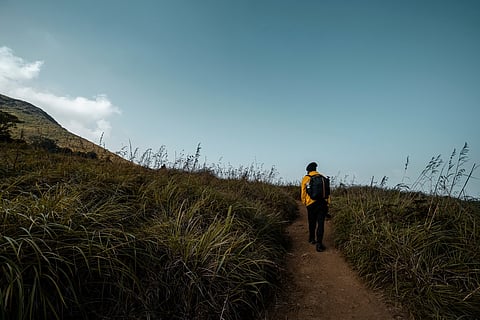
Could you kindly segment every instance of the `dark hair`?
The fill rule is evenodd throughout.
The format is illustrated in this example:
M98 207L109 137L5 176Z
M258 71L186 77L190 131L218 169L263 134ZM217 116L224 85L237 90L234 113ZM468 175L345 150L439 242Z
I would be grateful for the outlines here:
M317 163L316 162L312 162L308 164L306 168L307 173L308 172L315 171L317 167Z

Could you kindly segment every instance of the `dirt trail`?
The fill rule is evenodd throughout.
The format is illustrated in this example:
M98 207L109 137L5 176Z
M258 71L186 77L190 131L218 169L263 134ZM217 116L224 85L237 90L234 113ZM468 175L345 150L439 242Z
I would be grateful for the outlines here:
M286 293L288 297L283 302L276 306L276 310L267 319L275 319L294 320L333 319L337 320L348 319L378 319L382 320L393 319L407 319L404 313L397 308L387 305L383 300L380 295L369 290L359 278L351 269L339 251L335 249L332 237L332 221L326 221L324 243L327 248L323 253L316 252L314 245L308 243L306 208L299 203L300 215L287 230L292 242L292 246L289 251L287 259L287 267L291 277L286 285Z

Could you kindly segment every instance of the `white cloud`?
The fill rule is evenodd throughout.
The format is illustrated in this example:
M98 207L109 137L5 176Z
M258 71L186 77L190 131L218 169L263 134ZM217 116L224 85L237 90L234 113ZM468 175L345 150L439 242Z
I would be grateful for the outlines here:
M16 82L24 80L29 80L37 77L40 71L41 66L43 65L43 61L38 61L31 63L27 63L21 58L14 56L13 52L10 48L6 47L0 47L0 84L8 82Z
M112 129L108 118L114 115L120 113L120 109L113 104L106 95L100 94L91 99L83 97L77 97L59 96L49 92L42 91L28 85L27 82L39 76L43 61L27 62L20 57L15 56L12 50L7 47L0 47L0 92L6 95L16 98L24 100L41 108L48 113L54 118L64 127L72 132L97 143L102 134L108 137Z

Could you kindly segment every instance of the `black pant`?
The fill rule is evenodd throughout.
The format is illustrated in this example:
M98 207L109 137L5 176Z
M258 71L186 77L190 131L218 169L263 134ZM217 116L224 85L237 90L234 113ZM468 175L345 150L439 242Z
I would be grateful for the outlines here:
M307 206L308 218L309 236L309 240L315 240L315 234L316 236L316 242L322 244L323 242L324 230L324 226L325 218L328 213L328 205L326 201L322 200L318 200L311 204L312 205Z

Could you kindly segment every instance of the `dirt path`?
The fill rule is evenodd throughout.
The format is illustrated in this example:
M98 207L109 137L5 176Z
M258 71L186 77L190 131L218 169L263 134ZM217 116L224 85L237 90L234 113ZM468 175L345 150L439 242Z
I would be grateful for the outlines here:
M308 235L306 224L306 208L300 204L300 216L287 230L292 241L292 246L288 254L287 267L290 274L286 292L288 298L277 306L275 311L267 319L297 320L330 319L340 320L345 319L377 319L381 320L394 319L408 319L399 309L388 306L382 299L380 295L368 290L356 274L351 269L339 251L335 249L332 237L332 222L327 220L324 245L328 248L325 252L317 253L314 245L307 243Z

